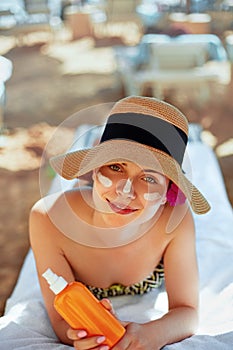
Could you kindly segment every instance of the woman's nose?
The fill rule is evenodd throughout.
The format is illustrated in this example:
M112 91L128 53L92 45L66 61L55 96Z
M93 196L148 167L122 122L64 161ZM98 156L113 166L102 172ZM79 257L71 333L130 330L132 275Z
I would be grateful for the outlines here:
M119 195L129 198L133 199L134 197L135 199L135 195L132 182L130 179L123 179L125 180L120 180L117 185L116 189L116 193Z

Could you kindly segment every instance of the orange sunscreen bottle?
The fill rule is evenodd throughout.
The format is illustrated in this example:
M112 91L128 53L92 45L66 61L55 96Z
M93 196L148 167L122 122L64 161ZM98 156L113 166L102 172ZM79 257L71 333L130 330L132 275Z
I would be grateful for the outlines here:
M56 295L54 301L54 306L57 311L72 328L77 329L85 330L89 336L98 335L103 335L107 338L104 343L111 348L121 339L125 332L125 328L120 323L96 298L88 289L86 286L79 282L73 282L69 284L64 278L53 273L51 269L47 269L42 275L47 281L50 286L50 288Z

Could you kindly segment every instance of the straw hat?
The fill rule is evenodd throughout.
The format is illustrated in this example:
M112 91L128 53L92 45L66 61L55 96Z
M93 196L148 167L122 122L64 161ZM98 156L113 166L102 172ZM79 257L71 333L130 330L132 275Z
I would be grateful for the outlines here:
M145 97L131 96L120 100L114 105L109 114L102 137L99 144L92 148L75 151L54 157L50 160L51 165L58 174L67 179L72 179L82 177L88 174L93 170L105 164L122 161L131 161L138 164L144 168L154 170L163 174L176 184L185 195L195 213L200 214L206 213L210 208L209 204L197 188L187 179L182 170L182 164L188 138L188 123L186 117L175 107L163 101L153 98Z

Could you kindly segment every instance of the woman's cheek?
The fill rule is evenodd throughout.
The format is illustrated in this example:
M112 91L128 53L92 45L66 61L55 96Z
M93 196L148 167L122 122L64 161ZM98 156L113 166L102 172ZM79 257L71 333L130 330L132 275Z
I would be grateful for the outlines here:
M151 192L147 193L147 192L143 194L143 198L149 203L153 204L157 204L161 205L165 204L167 200L166 195L166 189L162 194L158 192Z
M113 184L112 180L106 176L104 175L99 171L97 173L97 178L100 183L101 184L106 188L110 188Z
M153 192L151 193L144 193L144 195L143 196L145 200L151 202L156 201L160 199L161 199L161 195L157 192Z

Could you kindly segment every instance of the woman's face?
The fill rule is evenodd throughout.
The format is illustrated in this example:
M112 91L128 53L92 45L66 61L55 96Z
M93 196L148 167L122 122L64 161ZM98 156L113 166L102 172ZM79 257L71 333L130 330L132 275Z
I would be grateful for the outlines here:
M143 223L151 219L156 213L161 205L163 205L166 201L166 194L169 180L161 174L149 169L143 169L134 163L128 162L121 162L119 163L114 163L102 166L101 168L95 170L93 174L94 185L93 186L93 199L95 208L102 216L105 222L114 226L121 226L133 221L137 219L137 223Z

